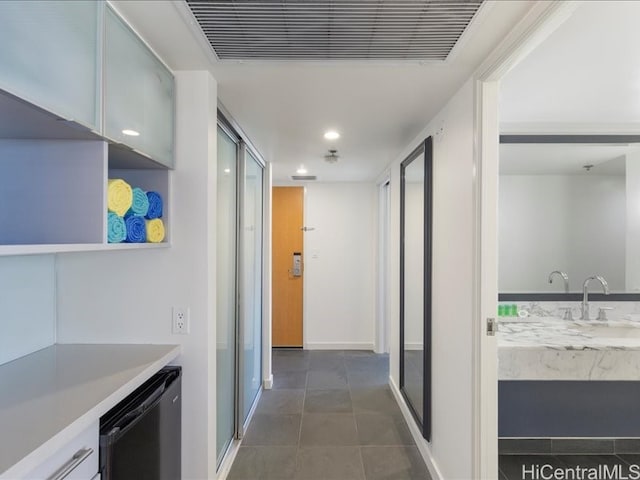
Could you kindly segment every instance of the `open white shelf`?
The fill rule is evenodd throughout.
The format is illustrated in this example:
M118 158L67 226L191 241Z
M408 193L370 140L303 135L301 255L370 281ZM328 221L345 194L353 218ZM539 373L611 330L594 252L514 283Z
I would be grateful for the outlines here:
M168 204L169 194L169 171L165 168L141 168L139 163L132 164L135 168L111 168L111 145L102 140L22 139L0 139L0 201L4 208L0 209L0 256L88 251L141 249L163 247L169 244ZM162 195L166 236L165 241L159 244L111 244L107 243L107 187L109 178L122 178L134 187L156 191ZM126 165L119 159L114 162L118 167Z
M144 243L140 244L128 243L113 244L103 243L75 244L53 244L31 245L0 245L0 256L13 256L64 253L81 252L104 251L137 250L165 248L170 247L170 243L164 242L162 243Z

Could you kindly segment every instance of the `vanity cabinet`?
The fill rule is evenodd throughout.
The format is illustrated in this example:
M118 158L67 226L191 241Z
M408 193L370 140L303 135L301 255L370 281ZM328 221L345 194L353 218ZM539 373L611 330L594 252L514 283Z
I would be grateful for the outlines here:
M104 6L101 2L89 1L12 1L2 0L0 4L0 88L14 95L68 120L72 120L96 132L100 130L100 76L102 20Z
M127 145L168 167L173 167L174 99L174 83L172 74L140 39L111 9L107 7L105 22L105 103L105 136L110 140Z

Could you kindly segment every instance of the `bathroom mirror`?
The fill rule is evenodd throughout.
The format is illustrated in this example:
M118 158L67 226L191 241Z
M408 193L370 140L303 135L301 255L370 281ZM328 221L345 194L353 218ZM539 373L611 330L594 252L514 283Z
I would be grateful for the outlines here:
M432 184L432 140L430 136L402 162L401 166L400 269L400 389L424 437L430 441L431 419L431 306Z
M590 275L603 275L613 293L640 293L640 136L601 136L502 135L500 147L499 208L499 288L500 294L519 293L550 293L581 292L584 280ZM554 271L565 272L568 278L568 288L561 275L555 273L550 284L549 275Z

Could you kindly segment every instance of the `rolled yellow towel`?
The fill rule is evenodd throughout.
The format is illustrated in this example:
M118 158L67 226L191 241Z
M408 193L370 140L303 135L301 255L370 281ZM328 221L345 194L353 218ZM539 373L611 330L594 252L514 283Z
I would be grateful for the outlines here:
M157 218L158 219L146 220L147 238L147 242L154 243L159 243L163 241L165 236L165 230L164 225L162 220Z
M121 179L108 179L108 210L120 216L124 216L127 211L131 208L133 196L131 187L128 183Z

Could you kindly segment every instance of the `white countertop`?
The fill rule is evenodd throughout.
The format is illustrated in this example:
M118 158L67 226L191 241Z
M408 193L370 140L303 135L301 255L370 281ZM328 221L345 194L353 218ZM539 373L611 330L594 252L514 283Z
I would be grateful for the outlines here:
M0 366L0 479L19 477L88 427L160 369L181 354L179 345L148 345L58 344Z

